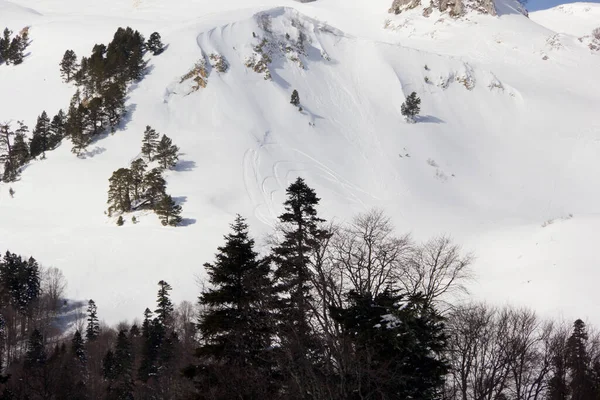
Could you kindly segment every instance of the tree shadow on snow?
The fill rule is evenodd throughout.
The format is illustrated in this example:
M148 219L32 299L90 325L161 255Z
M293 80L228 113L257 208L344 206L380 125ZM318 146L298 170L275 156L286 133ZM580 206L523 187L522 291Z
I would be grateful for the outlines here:
M445 123L445 121L444 121L439 118L429 115L424 115L426 116L416 116L415 119L417 123L429 123L438 124Z
M179 225L179 226L184 227L186 227L194 224L198 221L196 219L192 218L184 218L180 224Z
M174 168L175 171L182 172L186 172L194 170L196 167L196 162L191 160L179 160Z
M177 205L181 205L187 202L187 196L177 196L179 197L174 197L173 199Z
M98 146L97 146L92 149L83 153L82 154L82 158L92 158L97 155L104 153L106 150L106 148Z
M133 117L133 115L135 112L137 108L137 104L133 103L135 104L130 104L125 107L126 111L125 115L124 115L119 124L116 128L118 130L122 130L126 128L128 124L132 121Z

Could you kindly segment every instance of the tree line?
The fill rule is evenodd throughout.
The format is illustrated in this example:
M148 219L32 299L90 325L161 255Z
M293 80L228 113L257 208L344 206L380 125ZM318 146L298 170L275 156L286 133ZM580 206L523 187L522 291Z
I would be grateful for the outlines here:
M170 297L171 285L160 280L155 305L144 310L142 322L109 328L98 323L98 310L93 300L88 303L87 322L81 320L70 340L48 342L45 327L31 323L27 328L28 338L17 358L5 364L0 388L3 398L64 399L365 399L531 400L536 399L592 400L600 396L600 337L579 320L571 327L538 318L531 310L457 302L452 294L464 290L465 279L469 278L471 258L444 236L417 244L407 235L398 235L382 211L369 211L342 225L327 223L318 214L319 197L301 178L289 185L284 208L266 254L259 255L245 219L237 215L213 260L204 264L207 279L195 305L186 301L175 307Z
M155 32L147 42L139 32L128 27L118 29L109 45L99 44L95 45L90 56L82 58L79 63L76 53L70 49L66 51L60 63L61 75L65 81L75 83L77 89L71 100L66 114L62 109L50 120L46 111L41 112L30 138L28 127L21 121L17 122L18 128L14 129L9 122L0 124L0 161L4 168L1 181L10 182L17 180L22 167L30 161L40 156L44 158L47 151L53 150L66 138L70 138L73 144L72 151L80 157L95 138L108 130L114 132L126 114L125 102L127 86L131 83L142 79L147 66L144 55L148 50L155 55L162 53L163 45L159 34ZM5 38L0 39L0 59L5 59L2 55L3 43L7 43L6 34L10 35L9 31L5 30ZM21 43L27 43L26 31L20 36L16 36Z

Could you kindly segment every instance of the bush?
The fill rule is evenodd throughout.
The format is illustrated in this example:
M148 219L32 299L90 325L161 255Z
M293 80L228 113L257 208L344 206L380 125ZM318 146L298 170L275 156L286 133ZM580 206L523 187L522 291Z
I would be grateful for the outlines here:
M119 217L117 221L117 225L119 226L123 226L124 224L124 220L122 216L119 216Z

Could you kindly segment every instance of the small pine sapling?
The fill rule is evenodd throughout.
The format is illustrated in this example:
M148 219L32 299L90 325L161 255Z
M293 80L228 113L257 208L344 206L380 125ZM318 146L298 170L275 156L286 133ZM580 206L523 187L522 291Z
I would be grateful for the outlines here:
M117 224L118 226L122 226L124 225L124 221L123 216L119 216L118 221L117 219Z
M420 113L420 107L421 99L417 96L416 92L412 92L406 99L406 100L401 106L401 113L405 118L407 122L413 123L417 122L415 117Z
M297 90L294 90L291 96L291 100L290 103L295 106L299 108L300 104L299 94Z

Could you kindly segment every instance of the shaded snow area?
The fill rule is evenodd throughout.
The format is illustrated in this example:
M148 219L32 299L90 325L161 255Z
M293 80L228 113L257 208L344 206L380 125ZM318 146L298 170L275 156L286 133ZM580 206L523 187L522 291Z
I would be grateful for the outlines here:
M43 265L60 267L69 281L68 294L73 300L95 299L101 317L110 323L141 316L145 307L153 305L157 282L163 278L173 286L173 301L196 299L204 262L211 260L236 212L248 217L252 233L261 244L282 210L286 187L300 175L321 197L320 216L341 222L374 206L385 209L401 232L410 232L418 240L445 233L475 255L473 296L500 304L532 305L537 311L600 321L595 287L600 275L600 259L595 248L600 227L600 54L579 38L587 33L570 29L574 15L584 20L588 5L571 5L572 13L551 10L525 17L510 0L495 1L496 16L474 11L453 17L437 9L425 17L421 6L396 14L388 13L392 0L355 1L325 0L303 3L291 0L231 0L219 2L200 0L0 0L0 27L8 26L15 32L28 25L31 44L23 64L0 67L0 121L23 121L32 128L43 109L50 115L67 108L76 87L61 80L58 64L67 48L87 57L96 43L108 43L119 26L130 26L147 36L158 30L167 48L159 57L148 56L148 76L128 89L128 116L118 130L91 144L84 158L73 156L69 139L44 159L33 161L22 171L19 182L0 184L0 249L36 257ZM163 227L154 213L135 213L138 223L132 224L129 215L121 228L105 214L109 176L140 155L141 140L147 124L172 138L181 151L177 167L165 175L169 194L183 207L183 227ZM400 113L401 105L413 90L422 98L421 113L415 124L407 124ZM289 103L292 90L298 90L302 112Z

